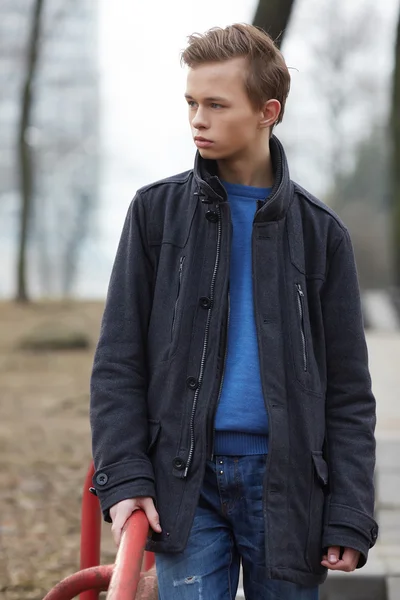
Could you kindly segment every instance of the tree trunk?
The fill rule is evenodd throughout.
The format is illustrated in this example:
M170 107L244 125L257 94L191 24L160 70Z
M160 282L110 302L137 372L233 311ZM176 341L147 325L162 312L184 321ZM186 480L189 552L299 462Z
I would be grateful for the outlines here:
M393 152L392 165L392 198L393 220L393 238L395 281L395 285L400 287L400 13L399 15L395 53L395 66L393 78L392 112L391 116L392 148Z
M253 21L253 25L260 27L269 33L279 48L282 44L282 41L289 22L290 17L294 3L294 0L259 0L256 12Z
M27 288L27 243L29 235L29 225L33 192L33 172L31 152L27 135L30 119L32 103L32 86L34 79L37 65L41 20L44 0L34 0L31 31L27 51L26 71L22 91L21 115L19 125L18 144L19 183L21 198L17 268L17 285L16 302L27 302L29 298Z
M69 297L73 289L79 264L79 255L82 249L82 246L86 238L90 220L90 216L93 205L92 199L89 194L81 192L76 192L77 214L71 227L71 231L68 232L69 236L67 241L65 254L62 266L62 271L61 288L63 297Z

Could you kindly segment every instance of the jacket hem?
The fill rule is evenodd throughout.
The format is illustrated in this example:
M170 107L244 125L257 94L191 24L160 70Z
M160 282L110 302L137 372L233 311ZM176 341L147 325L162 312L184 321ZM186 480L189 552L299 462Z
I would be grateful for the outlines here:
M269 579L273 579L289 581L289 582L306 587L312 587L321 585L326 580L328 573L327 569L325 569L318 574L306 571L302 571L297 569L293 569L284 567L266 567L270 573Z

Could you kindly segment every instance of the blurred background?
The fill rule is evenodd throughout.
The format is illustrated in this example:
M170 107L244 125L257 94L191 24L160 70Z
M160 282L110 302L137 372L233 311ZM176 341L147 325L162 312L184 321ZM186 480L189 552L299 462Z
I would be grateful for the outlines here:
M356 252L374 387L378 403L377 515L382 534L366 568L353 576L333 575L322 588L322 600L391 600L400 598L400 418L400 59L400 0L226 0L130 2L126 0L0 0L0 504L0 599L40 599L51 586L78 567L81 487L90 458L88 411L88 382L109 277L126 210L138 187L192 167L195 152L186 115L184 95L186 72L180 65L180 54L190 33L237 22L251 22L266 29L280 45L291 73L292 85L283 123L274 131L286 147L292 178L331 206L349 226ZM102 561L113 562L114 550L105 527Z

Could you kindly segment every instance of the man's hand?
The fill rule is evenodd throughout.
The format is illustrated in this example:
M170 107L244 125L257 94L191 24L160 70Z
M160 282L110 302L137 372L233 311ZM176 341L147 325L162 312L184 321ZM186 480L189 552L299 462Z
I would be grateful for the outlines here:
M321 565L331 570L336 570L340 571L351 572L355 570L357 566L360 556L360 552L351 548L345 548L343 554L342 558L340 560L340 547L334 546L329 548L327 554L323 556L323 560L321 561Z
M145 513L152 529L156 532L161 532L161 527L159 521L159 516L157 512L152 497L139 497L132 499L127 499L120 502L111 507L110 514L112 521L112 526L111 530L116 545L119 546L121 538L122 529L130 515L137 510L142 509Z

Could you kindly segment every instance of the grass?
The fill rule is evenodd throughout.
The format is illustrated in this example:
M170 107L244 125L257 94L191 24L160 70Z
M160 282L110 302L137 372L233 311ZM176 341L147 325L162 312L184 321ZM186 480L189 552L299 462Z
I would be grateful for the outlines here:
M94 350L98 335L103 307L102 303L76 302L72 303L46 302L24 307L10 303L0 303L0 388L1 392L0 413L0 569L0 600L40 600L56 582L78 569L79 559L80 515L81 492L85 474L91 457L88 413L89 403L89 382ZM47 327L48 322L59 323L63 330L78 332L90 342L89 347L72 350L52 350L28 351L21 349L21 342L34 332ZM102 562L112 562L115 554L108 527L105 531L102 556Z

